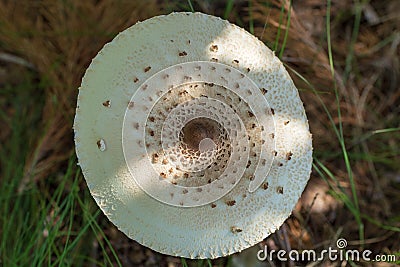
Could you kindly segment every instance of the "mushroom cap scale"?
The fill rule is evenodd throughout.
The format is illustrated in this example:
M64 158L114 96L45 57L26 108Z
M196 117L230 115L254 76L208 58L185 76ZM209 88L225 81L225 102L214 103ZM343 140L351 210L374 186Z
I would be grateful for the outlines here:
M305 112L297 90L282 64L272 51L256 38L244 30L222 19L199 13L173 13L169 15L155 17L136 24L119 34L98 53L85 73L79 92L74 128L77 155L91 194L106 216L123 232L131 238L161 253L191 258L216 258L238 252L261 241L276 230L290 214L310 176L312 157L312 144Z

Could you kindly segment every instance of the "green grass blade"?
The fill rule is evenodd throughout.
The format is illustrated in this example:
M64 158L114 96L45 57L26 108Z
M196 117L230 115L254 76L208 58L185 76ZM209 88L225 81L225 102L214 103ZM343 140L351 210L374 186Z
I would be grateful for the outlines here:
M348 50L349 51L346 57L345 64L344 82L346 82L352 69L353 60L354 56L354 47L358 37L361 20L362 12L362 4L357 0L355 0L355 5L354 3L355 9L355 19L352 32L350 44Z
M330 27L331 5L331 1L329 0L327 2L326 22L327 41L328 47L328 55L331 73L332 77L335 77L334 65L333 61L332 48L331 40L331 36L330 31L331 33Z
M228 0L226 4L226 5L223 16L224 19L228 19L229 16L232 11L234 4L234 0Z
M249 32L254 35L254 20L252 14L252 3L250 0L248 3L248 8L249 8L248 12L249 16Z
M338 121L339 131L339 141L343 156L351 188L355 210L353 210L353 214L358 224L359 230L359 237L362 242L364 239L364 226L362 222L361 217L358 198L357 193L356 186L350 161L346 147L343 131L343 126L341 113L339 92L337 87L334 70L334 62L332 54L332 50L330 34L330 14L331 0L327 0L327 8L326 23L327 35L328 51L330 67L333 80L334 84L334 89L335 97L337 108ZM358 25L359 27L359 23L354 26ZM357 38L357 36L354 37Z
M400 232L400 227L393 226L387 225L384 224L375 219L370 217L370 216L363 214L362 213L362 217L368 221L369 222L378 226L383 229L395 232Z
M194 8L191 1L192 0L188 0L188 4L191 11L191 12L195 12Z
M188 265L185 258L181 258L181 263L183 267L188 267Z
M276 36L275 41L273 48L274 51L276 51L278 50L279 42L281 31L281 26L283 22L283 18L285 11L284 4L282 4L281 7L279 19L279 25L278 27Z
M290 0L288 12L288 16L286 26L286 28L282 45L280 50L279 57L280 58L282 58L286 45L288 37L290 27L291 19L291 18L292 0Z

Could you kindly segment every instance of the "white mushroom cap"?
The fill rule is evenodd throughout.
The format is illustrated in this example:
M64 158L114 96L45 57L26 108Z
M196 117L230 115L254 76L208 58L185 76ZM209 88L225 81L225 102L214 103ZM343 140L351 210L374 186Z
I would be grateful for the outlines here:
M74 127L77 156L91 194L105 214L121 231L136 241L161 253L191 258L215 258L238 252L259 242L277 229L291 213L310 176L312 157L312 145L306 115L297 90L282 64L272 51L256 38L244 30L222 19L199 13L173 13L166 16L158 16L139 23L122 32L99 52L87 70L80 87Z

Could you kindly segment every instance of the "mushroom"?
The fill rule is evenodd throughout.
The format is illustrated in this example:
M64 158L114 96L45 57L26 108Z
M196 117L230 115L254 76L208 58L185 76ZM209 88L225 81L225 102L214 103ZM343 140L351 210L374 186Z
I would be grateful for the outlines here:
M307 119L298 92L283 65L270 49L246 31L219 18L199 13L173 13L169 15L155 17L136 24L119 34L98 53L85 73L80 87L74 124L76 152L91 194L106 216L127 236L156 251L171 255L192 258L216 258L238 252L261 241L276 230L290 214L309 179L312 159L312 144Z

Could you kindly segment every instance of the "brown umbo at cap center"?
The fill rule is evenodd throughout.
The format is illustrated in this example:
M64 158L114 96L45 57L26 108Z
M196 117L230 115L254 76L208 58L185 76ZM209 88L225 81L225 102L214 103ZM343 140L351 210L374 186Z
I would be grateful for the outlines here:
M202 149L200 147L202 143L208 147L207 143L215 142L213 143L218 145L218 140L221 133L221 125L215 121L211 119L206 118L198 118L191 120L182 128L181 137L183 142L191 149L197 151Z

